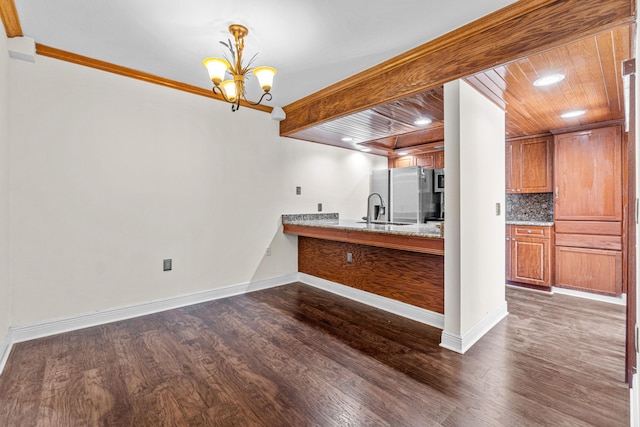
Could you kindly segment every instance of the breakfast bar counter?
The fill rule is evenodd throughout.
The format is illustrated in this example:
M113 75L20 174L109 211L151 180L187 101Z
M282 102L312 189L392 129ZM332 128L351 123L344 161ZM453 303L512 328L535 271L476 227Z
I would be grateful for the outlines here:
M369 224L365 221L339 219L337 214L312 214L308 215L282 215L283 233L342 242L363 244L372 246L439 255L444 255L444 242L441 222L435 222L423 224L394 224L373 222Z
M371 223L355 220L340 220L337 214L311 214L307 215L282 215L283 233L298 236L298 271L313 276L358 289L434 312L442 314L444 309L444 241L441 230L443 223L411 224L400 225Z

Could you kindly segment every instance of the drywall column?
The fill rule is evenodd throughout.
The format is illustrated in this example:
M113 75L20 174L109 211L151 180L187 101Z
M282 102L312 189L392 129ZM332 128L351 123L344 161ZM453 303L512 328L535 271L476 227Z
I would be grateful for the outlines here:
M9 348L8 333L11 321L12 293L9 280L9 245L8 241L9 229L8 207L9 201L9 174L8 169L9 133L9 60L7 41L4 31L0 31L0 151L0 371L1 373L4 360Z
M504 214L505 186L505 113L461 79L445 85L445 164L446 186L445 209L447 215L445 225L445 324L442 336L441 346L463 354L467 350L507 314L505 295L505 237Z

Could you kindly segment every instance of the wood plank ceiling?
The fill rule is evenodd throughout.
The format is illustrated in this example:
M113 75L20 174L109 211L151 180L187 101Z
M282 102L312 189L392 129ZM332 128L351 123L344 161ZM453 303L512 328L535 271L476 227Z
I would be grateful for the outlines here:
M624 118L624 102L622 72L622 61L631 57L632 33L630 26L626 25L552 49L466 77L466 81L506 111L506 138L539 134L559 129ZM305 140L353 149L369 148L374 153L394 157L401 152L418 152L442 143L444 136L443 86L431 90L389 102L304 129L289 136ZM554 73L564 74L566 79L553 85L538 88L532 84L537 78ZM585 115L572 119L560 118L561 113L578 109L586 110ZM422 127L414 124L417 118L430 118L431 124Z

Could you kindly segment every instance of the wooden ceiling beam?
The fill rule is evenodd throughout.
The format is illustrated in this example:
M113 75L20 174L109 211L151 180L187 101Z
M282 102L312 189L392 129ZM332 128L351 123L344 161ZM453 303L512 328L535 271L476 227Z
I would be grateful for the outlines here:
M20 23L16 7L15 6L14 0L0 0L0 18L4 25L6 34L8 38L19 37L23 37L23 32Z
M379 104L425 91L453 80L477 73L520 58L622 25L634 23L635 19L635 0L532 0L517 2L392 59L284 107L287 117L280 125L280 135L287 136L316 124L372 107Z

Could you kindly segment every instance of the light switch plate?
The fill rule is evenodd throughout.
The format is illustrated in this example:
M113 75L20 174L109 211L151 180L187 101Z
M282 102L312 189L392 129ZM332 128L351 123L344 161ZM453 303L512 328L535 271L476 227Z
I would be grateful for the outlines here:
M172 259L164 259L163 262L163 271L168 271L172 270Z

